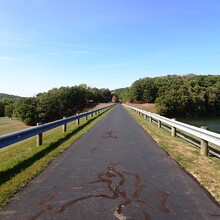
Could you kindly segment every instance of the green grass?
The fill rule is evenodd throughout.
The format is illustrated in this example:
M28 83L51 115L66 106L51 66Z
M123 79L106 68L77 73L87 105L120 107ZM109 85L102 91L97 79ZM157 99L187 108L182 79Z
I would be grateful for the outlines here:
M65 150L76 140L82 135L86 133L89 129L105 116L110 110L92 118L87 121L84 119L80 119L80 125L76 127L76 122L69 123L67 126L67 132L63 133L61 127L47 132L43 134L43 145L39 147L36 147L36 137L28 139L0 150L0 206L4 206L9 200L12 195L17 192L23 187L32 179L43 171L52 161L56 157Z
M201 156L199 150L189 143L177 137L171 137L171 133L161 128L158 128L156 124L152 123L140 116L136 114L132 111L130 109L126 108L129 112L134 118L152 137L161 147L163 149L168 153L170 158L178 162L180 166L186 170L186 171L194 176L200 184L202 186L208 190L212 195L219 204L220 202L220 159L213 157L207 157Z
M29 127L22 122L16 119L13 119L13 120L6 117L0 117L0 136L3 135L17 131L28 128Z

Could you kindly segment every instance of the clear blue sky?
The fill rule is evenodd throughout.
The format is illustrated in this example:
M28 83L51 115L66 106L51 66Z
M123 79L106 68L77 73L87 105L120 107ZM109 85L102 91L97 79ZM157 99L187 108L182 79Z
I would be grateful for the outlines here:
M83 83L93 87L114 89L129 86L136 80L140 78L176 74L180 75L189 73L202 74L220 74L220 0L61 0L0 0L0 92L24 96L33 96L40 92L44 92L56 87L77 85Z

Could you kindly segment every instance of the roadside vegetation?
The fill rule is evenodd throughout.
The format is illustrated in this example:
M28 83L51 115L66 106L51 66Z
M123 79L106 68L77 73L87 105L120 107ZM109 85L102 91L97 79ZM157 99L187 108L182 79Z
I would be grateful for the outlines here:
M67 132L63 133L61 127L54 129L43 134L43 145L39 147L36 147L36 138L31 138L5 148L0 149L0 207L6 204L11 196L22 188L36 176L44 170L53 160L56 157L66 149L76 140L82 135L86 133L89 129L105 116L110 110L92 118L87 121L84 119L80 119L80 125L76 127L76 122L69 123L67 127Z
M126 108L129 112L134 118L151 136L161 147L163 149L169 154L170 159L177 161L177 163L195 178L199 183L203 187L208 190L218 203L220 203L220 159L213 157L207 157L201 156L199 150L192 145L181 139L177 137L171 137L170 132L167 131L161 128L158 128L156 124L152 123L151 124L148 120L144 120L140 115L136 114L132 111L130 109Z
M45 123L73 115L80 112L87 107L89 107L95 103L106 103L112 100L112 95L110 89L103 89L91 88L84 84L82 84L77 86L56 88L52 89L47 92L37 94L35 97L23 98L17 98L10 97L0 98L0 116L6 116L10 118L18 118L22 120L26 125L35 125L40 122L41 123Z
M162 77L156 77L152 78L148 77L140 79L134 82L131 86L126 88L116 89L114 92L120 102L143 103L155 103L157 112L159 114L170 117L183 117L206 116L220 116L220 75L198 75L190 74L185 76L170 75Z

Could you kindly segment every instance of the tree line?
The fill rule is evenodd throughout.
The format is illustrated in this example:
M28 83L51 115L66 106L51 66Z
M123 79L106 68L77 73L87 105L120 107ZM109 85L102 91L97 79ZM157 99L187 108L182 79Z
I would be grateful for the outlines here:
M152 78L148 77L140 79L134 82L130 87L118 89L114 91L115 94L121 102L135 102L144 103L142 102L151 103L155 103L157 110L158 114L164 115L169 117L186 116L197 116L220 115L220 75L199 75L189 74L184 76L170 75L163 77L156 77Z
M34 125L38 122L44 123L65 117L73 115L85 108L89 103L108 102L112 100L112 93L121 102L155 103L158 114L164 115L170 117L199 116L220 115L220 75L199 75L189 74L183 76L171 75L160 77L147 77L137 80L129 87L117 89L111 92L109 89L102 89L92 88L84 84L78 85L79 86L55 88L44 93L40 93L34 97L26 98L3 96L0 97L0 117L5 116L19 118L27 124L30 125Z
M81 111L86 107L92 103L107 102L111 101L112 95L110 89L102 89L92 88L84 84L82 84L77 86L56 88L52 89L47 92L37 94L35 97L24 98L14 99L0 99L0 116L4 116L18 118L20 119L28 125L36 125L37 122L45 123L66 117L71 116Z

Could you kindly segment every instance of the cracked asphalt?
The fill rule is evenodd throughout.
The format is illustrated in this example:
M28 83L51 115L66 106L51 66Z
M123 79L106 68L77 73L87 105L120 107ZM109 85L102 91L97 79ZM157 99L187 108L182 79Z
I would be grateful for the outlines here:
M51 219L80 220L118 220L125 220L130 219L139 220L162 219L197 219L220 219L220 208L218 204L214 202L208 193L198 185L196 181L183 170L179 166L175 161L170 158L146 132L143 128L139 126L136 122L121 105L117 105L108 115L99 122L86 134L79 139L67 150L54 160L46 170L32 181L20 192L13 196L9 204L0 210L0 219L25 220L33 220L37 219L42 220Z

